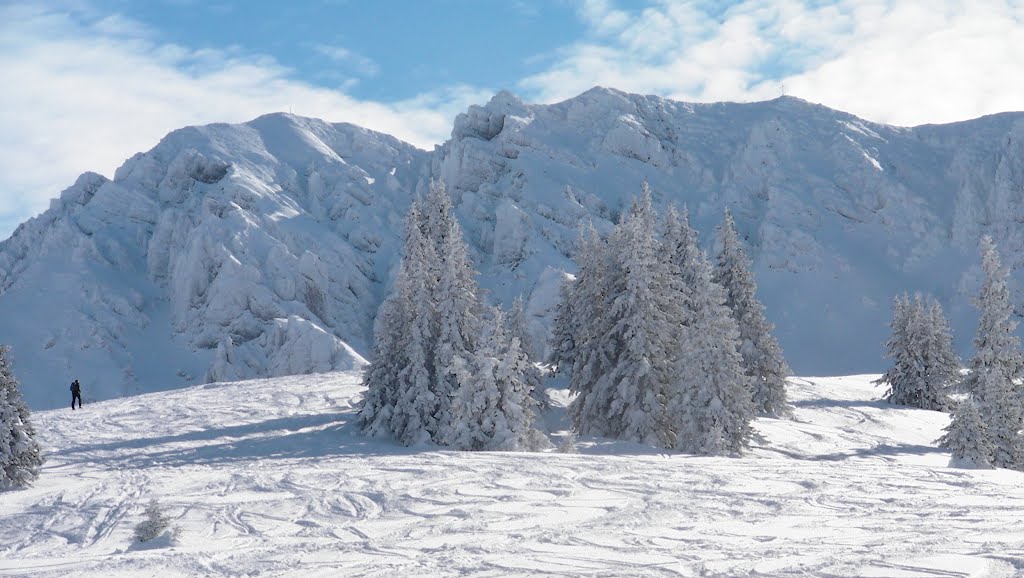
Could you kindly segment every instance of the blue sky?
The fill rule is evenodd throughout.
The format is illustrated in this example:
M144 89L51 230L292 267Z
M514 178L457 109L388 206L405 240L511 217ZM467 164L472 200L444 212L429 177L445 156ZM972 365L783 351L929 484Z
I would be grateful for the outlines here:
M1018 0L447 0L318 0L283 2L200 0L0 0L0 163L0 240L20 222L39 212L83 171L92 170L108 176L130 155L151 148L168 131L191 124L245 121L267 112L288 111L332 121L347 121L392 134L426 149L447 139L454 115L506 88L529 102L547 103L569 98L595 85L689 101L764 100L786 93L884 123L906 125L962 120L996 112L1024 109L1024 4Z
M269 55L300 79L345 91L356 98L385 101L403 100L445 85L468 83L483 87L514 88L519 79L541 70L558 47L587 33L573 3L565 0L534 2L486 0L388 0L384 1L330 0L285 2L257 1L240 3L179 0L147 1L97 0L93 8L99 17L115 13L148 27L156 40L196 48L235 49L244 53Z

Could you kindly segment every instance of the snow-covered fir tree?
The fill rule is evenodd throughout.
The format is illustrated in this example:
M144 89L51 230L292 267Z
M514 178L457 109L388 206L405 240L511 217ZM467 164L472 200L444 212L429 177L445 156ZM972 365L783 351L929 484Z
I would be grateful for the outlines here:
M14 406L19 416L26 427L26 431L32 436L35 437L35 430L31 422L31 413L21 393L19 383L14 373L10 347L6 345L0 345L0 388L5 389L9 392L9 399Z
M450 405L450 396L439 395L435 375L437 328L434 288L436 277L433 272L436 255L433 244L423 234L423 220L415 205L411 210L407 226L405 252L396 284L399 297L408 312L408 320L401 340L404 362L397 376L395 405L391 419L391 431L400 442L406 445L422 444L437 438L440 427L437 417L442 407Z
M441 183L434 182L424 204L424 212L427 216L427 237L434 242L437 254L434 269L436 281L433 300L436 312L436 334L433 382L438 400L437 427L434 441L443 445L451 445L456 436L463 409L458 405L466 398L458 393L463 384L459 377L465 372L460 368L472 365L475 359L482 329L481 318L482 306L475 278L476 274L469 257L468 248L463 239L461 229L452 211L451 200Z
M422 219L417 203L413 203L406 219L403 255L390 292L380 307L375 324L372 361L364 374L363 383L367 390L358 417L363 432L368 435L380 435L393 433L392 424L393 413L398 401L398 377L408 364L407 352L412 320L410 308L418 302L414 299L426 297L429 306L429 295L415 295L412 291L412 279L416 271L426 266L417 260L424 258L415 252L422 243Z
M974 401L969 396L955 407L950 425L943 429L946 433L938 440L939 446L950 450L952 454L951 465L964 467L981 468L991 467L993 448L988 439L986 429Z
M604 348L603 336L610 330L605 308L609 293L607 286L612 267L611 250L607 242L601 238L592 226L582 230L575 257L578 269L576 279L570 284L564 285L563 300L566 306L559 309L560 316L555 331L556 340L560 335L572 336L571 349L565 340L556 345L555 359L558 372L569 374L569 391L577 396L567 409L574 429L582 435L613 436L604 418L610 413L607 397L593 395L597 381L610 369L611 355Z
M405 362L405 352L402 343L407 321L405 305L399 297L398 292L392 292L384 301L379 309L374 328L373 362L366 369L363 378L363 384L367 390L358 417L359 424L364 434L374 436L389 434L391 430L391 418L397 399L397 389L398 375Z
M927 382L934 385L939 392L946 392L957 385L962 380L961 373L962 363L954 347L952 330L940 303L934 297L929 297L927 301L927 310L926 314L929 330L926 350L928 363L926 373ZM951 403L947 397L939 397L933 408L938 410L941 403L945 402L946 407L943 411L948 411Z
M662 235L667 257L672 273L676 279L677 291L683 294L684 299L688 299L691 287L694 283L695 272L691 268L697 257L696 253L699 249L696 231L690 226L688 208L684 207L681 214L674 205L668 207L664 220Z
M665 225L668 253L682 287L682 319L675 370L676 379L671 390L668 412L676 431L675 448L685 452L712 455L737 455L749 446L754 409L749 379L744 370L742 357L739 351L740 333L735 320L727 307L725 290L714 281L712 267L703 251L697 245L696 234L690 226L685 212L681 217L670 211Z
M501 314L497 314L484 339L481 315L483 309L468 252L444 186L435 182L426 198L412 204L406 221L405 242L398 272L375 325L374 359L364 378L367 390L359 417L363 432L371 436L388 432L406 446L431 442L466 449L529 449L545 446L547 438L531 427L535 403L529 395L538 379L535 368L522 351L519 336L511 337Z
M905 295L893 299L892 333L886 344L888 355L893 361L893 365L875 384L888 384L889 388L883 397L891 403L945 412L949 409L948 389L959 380L960 362L953 349L952 338L948 323L937 301L917 295L912 299Z
M578 395L569 408L574 428L580 434L619 438L705 454L739 454L749 443L754 408L748 378L744 373L737 325L725 303L725 290L714 281L712 268L684 214L669 209L662 238L658 238L647 187L605 242L593 230L581 236L577 254L577 280L564 286L555 327L552 359L560 372L569 373L570 391Z
M549 410L551 406L551 400L546 390L543 386L542 373L539 367L533 362L533 358L530 354L531 348L526 345L532 341L528 331L524 305L521 296L517 296L508 315L503 317L507 320L505 330L508 337L518 339L529 362L525 377L536 408L540 413Z
M41 449L36 439L36 432L32 424L30 412L20 391L18 382L13 371L9 347L0 344L0 490L4 490L23 487L37 479L44 460Z
M452 435L452 445L457 448L471 450L505 450L532 449L538 434L532 427L535 403L531 397L527 375L532 365L520 346L519 338L508 334L503 312L493 307L477 355L470 364L458 360L460 389L460 415Z
M984 279L980 294L975 303L981 313L974 341L975 353L971 361L967 385L976 403L981 420L984 424L992 447L992 466L1019 469L1024 466L1024 446L1020 433L1022 425L1021 395L1015 380L1021 375L1022 359L1019 339L1013 334L1018 322L1014 320L1007 282L1008 270L1002 267L997 249L990 237L984 236L981 241L982 265Z
M552 321L550 347L546 362L551 365L555 373L569 375L576 355L577 336L574 325L575 318L572 309L572 305L574 301L574 292L577 288L574 279L566 275L559 287L559 300L556 306ZM579 261L579 252L577 252L577 261Z
M790 372L779 345L772 333L773 327L766 319L763 305L756 297L756 282L750 269L751 265L739 239L731 212L726 210L723 223L718 229L718 243L719 247L713 279L726 290L726 306L730 309L740 331L740 349L746 374L751 378L752 398L756 412L778 416L790 415L792 411L786 396L786 379Z
M582 433L600 433L606 436L664 447L672 446L673 438L665 410L668 388L672 378L676 329L678 325L676 298L660 241L655 236L656 226L649 189L645 183L643 192L613 231L608 247L615 249L603 283L607 290L601 313L603 331L597 334L595 349L603 357L605 366L589 389L572 402L580 405L578 428Z
M651 193L645 182L643 192L634 202L628 215L612 234L611 245L617 248L615 275L609 279L610 297L606 314L611 331L605 334L599 347L611 356L611 369L597 382L596 393L607 397L610 413L606 415L612 434L621 439L664 447L671 445L670 429L665 412L668 386L672 379L676 332L680 321L675 295L660 241L655 237L656 221L651 205Z

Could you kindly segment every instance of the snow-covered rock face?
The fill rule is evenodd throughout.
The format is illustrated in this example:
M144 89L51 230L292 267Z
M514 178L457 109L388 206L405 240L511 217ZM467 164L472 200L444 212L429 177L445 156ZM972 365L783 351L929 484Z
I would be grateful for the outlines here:
M452 139L434 155L432 172L447 181L483 267L483 284L506 304L517 292L551 294L537 283L546 267L567 268L578 224L588 219L605 232L646 179L655 193L655 206L686 205L706 247L727 206L731 208L755 266L762 298L790 362L798 372L822 373L880 371L891 297L906 290L936 293L950 314L962 352L969 345L975 313L967 298L978 288L977 241L983 232L992 234L1015 269L1024 264L1024 115L1007 114L951 125L907 129L875 124L794 98L747 104L690 104L597 88L566 102L548 106L526 105L506 93L458 118Z
M969 343L975 314L966 297L979 286L977 239L983 232L993 235L1008 265L1024 267L1024 116L1010 113L958 124L907 129L879 125L792 98L749 104L689 104L597 88L561 104L528 105L506 92L456 118L450 141L430 152L357 127L274 113L241 125L214 125L176 130L152 150L129 159L111 180L86 172L40 216L25 223L0 248L0 342L9 343L27 400L37 408L65 404L71 379L81 380L86 401L197 382L352 368L369 352L373 317L397 262L402 219L413 196L435 178L446 182L491 300L506 303L524 294L534 353L541 353L560 278L574 271L571 256L579 224L589 221L605 232L645 179L651 184L656 208L685 203L706 247L727 205L753 260L768 314L792 368L800 373L841 373L882 370L890 298L901 291L935 292L948 312L962 352Z
M96 174L84 174L45 214L26 223L0 247L0 313L5 329L0 341L13 343L15 366L30 404L44 408L64 403L70 380L80 378L86 401L204 381L349 369L364 365L375 310L392 261L402 217L426 163L426 153L392 138L354 127L283 115L269 115L238 126L218 125L174 131L151 151L128 160L112 182Z

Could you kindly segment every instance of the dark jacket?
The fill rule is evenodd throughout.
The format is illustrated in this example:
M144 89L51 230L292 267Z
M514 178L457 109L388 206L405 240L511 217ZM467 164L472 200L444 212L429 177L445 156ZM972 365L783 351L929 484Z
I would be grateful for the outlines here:
M80 387L79 383L76 379L71 385L70 389L73 394L80 394Z

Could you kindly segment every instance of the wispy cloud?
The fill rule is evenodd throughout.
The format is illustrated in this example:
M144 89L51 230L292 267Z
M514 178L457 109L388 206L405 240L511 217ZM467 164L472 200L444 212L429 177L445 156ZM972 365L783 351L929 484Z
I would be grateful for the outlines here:
M349 66L353 68L354 72L362 76L372 77L377 75L381 72L376 62L369 58L341 46L337 46L321 44L316 44L311 47L318 53L337 63L341 63Z
M778 96L782 91L882 122L905 125L961 120L999 111L1024 109L1024 77L1018 69L1024 57L1024 4L1011 0L748 0L729 3L657 0L640 9L619 7L611 0L584 0L579 3L579 17L591 27L587 39L565 46L552 66L521 81L522 90L542 101L562 100L598 84L635 92L658 94L687 101L756 100Z
M295 80L291 71L265 56L249 55L237 50L198 50L156 42L147 28L122 16L97 17L74 11L50 11L24 3L0 7L0 145L0 239L13 230L13 224L45 208L48 201L86 169L108 174L135 152L152 148L165 133L183 126L213 122L242 122L268 112L283 111L335 121L345 121L388 133L425 148L447 139L454 116L472 104L488 99L492 91L465 86L446 87L404 101L385 103L360 100L344 93Z

